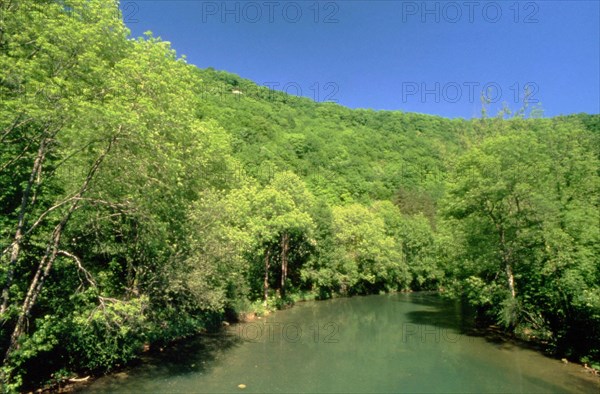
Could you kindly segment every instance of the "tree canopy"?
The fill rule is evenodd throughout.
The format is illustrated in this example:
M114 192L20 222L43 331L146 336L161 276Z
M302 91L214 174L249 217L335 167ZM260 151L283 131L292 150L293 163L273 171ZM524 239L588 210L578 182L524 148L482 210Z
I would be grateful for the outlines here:
M130 39L115 2L102 0L17 0L0 3L0 255L2 380L4 391L35 389L84 372L107 372L139 356L143 348L202 332L229 316L264 312L302 299L410 290L433 290L471 302L482 322L497 323L525 338L542 341L556 353L596 365L600 362L600 116L584 114L544 119L517 112L515 116L465 120L391 111L354 110L274 91L223 71L196 68L177 55L168 43L152 36Z

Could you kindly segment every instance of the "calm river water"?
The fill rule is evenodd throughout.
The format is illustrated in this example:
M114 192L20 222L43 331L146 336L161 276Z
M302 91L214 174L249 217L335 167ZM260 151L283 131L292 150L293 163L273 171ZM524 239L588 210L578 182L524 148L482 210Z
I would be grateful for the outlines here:
M415 393L419 392L526 393L600 393L600 379L584 372L581 366L566 364L544 356L538 352L490 338L465 335L471 325L460 304L443 300L434 294L413 293L344 298L318 302L306 302L254 322L230 327L225 333L205 336L180 344L157 355L147 356L142 364L129 370L99 379L81 390L93 393L151 393Z

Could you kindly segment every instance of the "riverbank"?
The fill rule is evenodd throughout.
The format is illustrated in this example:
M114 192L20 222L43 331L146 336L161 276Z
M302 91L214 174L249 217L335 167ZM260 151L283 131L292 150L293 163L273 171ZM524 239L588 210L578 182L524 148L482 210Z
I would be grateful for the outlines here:
M582 368L582 371L594 376L600 377L600 369L593 368L586 363L568 359L563 357L558 357L547 350L547 344L533 339L524 338L514 333L508 332L495 325L490 325L485 327L474 328L468 333L471 335L482 337L491 342L498 344L508 344L536 351L551 359L558 360L565 364L571 364L576 365Z
M175 338L165 344L155 344L145 343L140 351L139 357L126 365L116 368L109 372L96 374L92 373L84 375L56 378L56 381L44 387L29 391L29 393L71 393L83 390L100 378L107 376L117 376L124 379L128 376L128 371L146 362L150 359L154 359L187 341L193 340L208 335L218 335L226 332L228 328L261 320L265 317L270 315L278 310L290 308L296 303L315 300L308 297L295 298L293 303L276 302L275 298L271 298L268 303L264 306L263 301L250 303L246 310L234 314L228 313L223 313L221 323L218 327L212 328L205 328L199 329L197 333ZM279 305L279 309L274 306Z

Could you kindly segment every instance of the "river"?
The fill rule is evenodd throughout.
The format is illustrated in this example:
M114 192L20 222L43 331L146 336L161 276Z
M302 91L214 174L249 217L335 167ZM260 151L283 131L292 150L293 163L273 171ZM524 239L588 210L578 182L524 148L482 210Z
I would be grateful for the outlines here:
M155 393L394 393L442 392L503 393L600 393L600 379L585 372L581 366L549 358L539 352L489 337L466 335L472 324L460 303L447 301L434 294L412 293L346 298L315 302L304 302L254 322L231 326L222 333L204 336L178 344L162 353L145 356L143 363L126 371L101 378L81 390L90 393L140 392Z

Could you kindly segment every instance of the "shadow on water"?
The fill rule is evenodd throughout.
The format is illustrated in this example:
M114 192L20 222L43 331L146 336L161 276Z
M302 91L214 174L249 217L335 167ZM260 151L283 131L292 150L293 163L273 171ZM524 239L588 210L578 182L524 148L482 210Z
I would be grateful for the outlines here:
M459 300L452 300L446 299L436 293L414 293L405 301L414 304L426 306L427 310L408 311L406 315L412 324L430 325L438 328L453 329L460 334L471 337L479 337L484 339L488 342L498 345L505 345L505 347L516 346L524 347L542 351L542 346L533 343L520 340L511 336L496 326L481 326L476 324L475 319L475 310L467 302Z
M518 338L506 332L497 326L483 326L476 324L475 318L476 314L475 309L463 301L446 299L435 293L414 293L405 301L426 307L426 309L406 312L406 317L412 324L432 326L441 329L449 329L472 340L479 338L501 350L510 351L521 349L529 349L544 357L552 357L551 353L541 344L526 341ZM526 379L536 379L531 376ZM542 385L541 380L537 384Z
M183 339L174 343L165 348L154 349L143 355L138 361L122 371L113 373L96 381L97 389L102 390L104 385L110 392L121 380L132 378L139 380L157 380L179 376L209 373L222 353L230 349L240 345L244 342L239 336L233 335L225 330L221 330L215 333L209 333L190 338ZM81 391L86 389L87 385L83 385L75 388L75 391Z
M195 372L201 372L207 370L206 366L211 364L218 356L218 354L242 343L242 339L224 331L215 333L200 335L191 339L183 340L173 345L162 352L154 352L149 355L150 360L146 362L160 365L160 369L170 376Z
M525 341L517 338L503 331L499 326L477 326L475 319L476 313L474 309L465 302L446 299L435 293L412 293L398 299L398 301L420 306L415 310L406 311L405 316L410 324L430 326L441 329L448 329L473 340L480 338L500 351L495 359L490 361L490 365L510 370L510 365L503 366L502 362L509 363L517 371L523 387L535 387L542 392L564 392L567 387L569 392L593 392L600 393L600 380L594 377L583 374L584 371L574 364L565 365L556 361L552 365L547 357L551 356L543 345ZM469 341L474 350L478 348L483 351L476 343ZM513 389L517 392L524 392L522 388L517 386ZM562 374L560 380L555 377Z
M460 334L474 336L477 331L474 319L475 314L473 309L467 303L457 300L448 300L435 293L412 293L407 295L406 299L400 301L427 307L422 310L406 311L406 316L410 323L420 325L429 325L434 327L454 330Z

